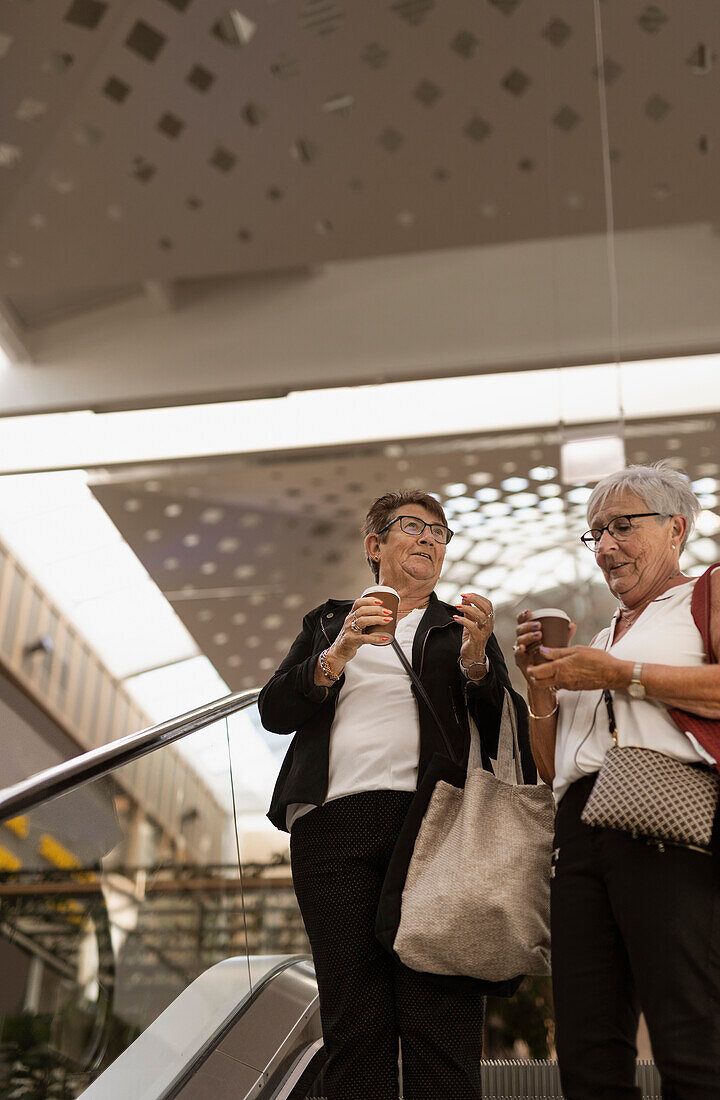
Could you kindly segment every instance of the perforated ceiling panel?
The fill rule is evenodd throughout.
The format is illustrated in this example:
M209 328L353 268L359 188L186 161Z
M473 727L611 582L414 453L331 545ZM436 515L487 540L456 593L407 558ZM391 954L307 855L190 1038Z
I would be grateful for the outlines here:
M213 0L144 0L126 4L89 0L5 0L0 45L0 290L31 323L151 279L179 279L311 265L336 259L599 231L606 225L601 154L599 80L606 85L617 228L718 220L718 0L606 0L600 6L605 57L598 72L592 4L568 0L322 0L242 0L237 7Z
M419 487L439 495L454 530L438 595L451 601L468 588L488 594L498 609L497 633L509 654L517 611L534 604L564 606L580 625L580 638L589 638L607 619L613 604L591 554L577 541L584 528L588 486L562 487L557 479L560 437L553 431L331 450L311 457L287 455L221 460L113 476L94 485L96 495L210 659L233 688L251 687L265 681L289 648L305 612L328 597L355 598L372 580L364 556L360 527L370 501L392 487ZM649 462L666 456L692 478L705 510L696 535L682 562L690 574L720 558L720 477L716 421L711 417L628 425L628 461Z

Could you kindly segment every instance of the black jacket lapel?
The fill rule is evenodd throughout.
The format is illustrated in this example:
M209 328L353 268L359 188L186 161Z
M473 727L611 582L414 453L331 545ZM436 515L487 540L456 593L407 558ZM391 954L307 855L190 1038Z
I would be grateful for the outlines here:
M415 671L419 673L422 659L422 653L425 640L429 631L434 628L446 626L453 622L452 614L433 592L430 597L430 601L418 626L413 643L412 658L412 664Z

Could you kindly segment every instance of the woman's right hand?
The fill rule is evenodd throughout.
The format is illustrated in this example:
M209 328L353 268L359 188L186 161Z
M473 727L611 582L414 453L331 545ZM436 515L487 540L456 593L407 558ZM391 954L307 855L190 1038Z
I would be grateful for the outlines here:
M366 634L362 632L368 627L380 625L389 625L393 619L392 613L385 608L380 600L372 596L367 596L356 599L344 622L338 637L329 648L329 656L335 657L345 663L352 659L363 644L387 645L390 635L380 633Z
M385 608L380 600L370 595L356 599L345 619L337 639L326 649L323 661L335 679L339 678L345 666L356 654L362 644L385 645L391 637L382 633L364 634L364 629L371 626L391 624L393 618L392 613ZM327 687L334 682L321 666L318 657L314 675L315 683Z
M542 635L540 623L532 618L532 612L527 610L520 613L517 618L518 625L516 629L516 642L513 648L515 663L528 683L527 669L533 662L533 657L527 653L530 646L542 643Z
M536 648L532 653L528 653L529 647L542 645L542 634L541 625L537 620L533 620L531 611L527 610L520 613L517 618L518 625L516 629L516 642L513 648L515 660L517 666L528 683L532 685L527 673L528 667L539 662L542 658L538 656ZM574 636L577 628L575 623L570 624L569 643Z

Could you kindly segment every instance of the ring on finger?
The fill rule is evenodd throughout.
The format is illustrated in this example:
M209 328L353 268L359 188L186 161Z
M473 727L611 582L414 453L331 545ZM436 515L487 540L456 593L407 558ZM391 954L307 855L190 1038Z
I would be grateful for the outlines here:
M357 616L358 615L354 614L351 621L351 628L354 632L359 633L363 630L358 624L357 621Z

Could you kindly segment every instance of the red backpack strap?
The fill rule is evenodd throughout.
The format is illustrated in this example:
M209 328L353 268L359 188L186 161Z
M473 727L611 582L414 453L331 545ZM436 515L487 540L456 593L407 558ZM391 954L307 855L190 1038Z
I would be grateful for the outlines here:
M691 611L693 619L703 639L707 657L709 663L718 663L718 657L713 650L711 632L711 577L714 570L720 567L720 563L714 563L696 581L691 603Z
M710 754L716 762L716 768L720 773L720 719L704 718L676 708L669 708L668 715L682 732L689 731ZM720 563L714 563L696 581L691 602L691 611L693 619L703 639L708 663L718 663L717 655L713 652L711 636L711 575ZM717 820L718 831L717 842L718 858L720 862L720 805Z

